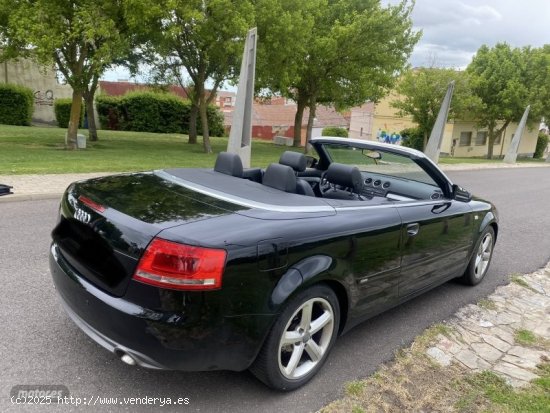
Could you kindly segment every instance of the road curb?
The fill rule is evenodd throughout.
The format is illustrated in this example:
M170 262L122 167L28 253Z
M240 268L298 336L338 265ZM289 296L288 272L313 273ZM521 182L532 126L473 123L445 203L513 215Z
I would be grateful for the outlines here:
M7 202L18 202L57 199L61 198L65 188L72 182L120 173L121 172L91 172L93 173L73 174L52 174L62 179L62 185L58 182L54 185L50 185L50 192L33 192L40 188L44 188L44 183L40 183L40 179L51 174L40 175L13 175L13 177L24 177L29 180L23 185L17 182L13 182L8 179L9 175L2 175L0 181L12 182L9 184L15 187L15 193L10 195L0 196L0 203ZM550 163L546 163L504 164L494 163L496 164L440 164L439 168L445 172L476 171L487 169L506 169L529 168L539 168L550 167ZM17 193L17 187L27 193Z
M20 202L27 201L47 200L54 199L60 199L63 193L44 193L42 194L15 194L7 195L0 197L0 203Z

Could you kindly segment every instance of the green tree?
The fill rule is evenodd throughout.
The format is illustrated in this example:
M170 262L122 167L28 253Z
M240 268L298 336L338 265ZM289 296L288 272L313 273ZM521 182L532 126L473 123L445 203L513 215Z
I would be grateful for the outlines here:
M532 109L536 115L542 115L547 122L550 123L550 44L547 44L540 48L531 50L530 57L527 68L528 72L528 76L534 86L531 88L529 101L532 105Z
M519 121L527 105L531 104L530 120L540 121L543 109L548 103L540 102L539 87L539 78L537 68L541 68L538 64L534 64L534 59L538 52L530 48L511 48L507 43L500 43L492 48L482 45L467 68L467 72L470 76L472 91L480 99L480 109L475 113L479 126L488 128L488 145L487 158L492 159L494 143L508 125L514 121Z
M128 54L130 46L126 21L126 12L131 11L122 0L14 0L2 3L10 9L3 12L8 15L3 36L7 42L6 56L20 55L30 57L47 66L54 64L73 90L72 99L71 114L66 141L67 146L74 148L79 124L82 99L85 98L88 105L88 115L91 128L90 133L91 139L97 139L92 107L93 98L100 75L117 59Z
M419 34L413 32L410 16L413 7L404 1L395 6L382 7L379 0L312 0L302 2L257 0L257 18L260 31L260 56L271 55L271 64L260 63L258 73L260 86L294 100L297 104L294 128L294 146L300 146L303 114L306 107L311 108L307 127L310 131L317 103L329 104L341 109L362 103L367 99L377 100L384 95L404 68L414 45L419 38ZM276 15L281 15L286 25L281 24ZM268 33L274 31L281 35L268 37Z
M154 64L160 73L172 78L185 88L192 103L190 122L189 143L197 143L197 113L201 119L204 150L208 153L212 151L209 138L208 117L207 113L208 107L215 97L218 89L226 80L234 78L238 72L246 33L253 23L254 11L249 0L167 0L166 13L161 20L162 24L157 34L152 36L150 51L155 56ZM207 81L212 87L207 91Z
M454 80L455 84L449 117L460 117L465 116L474 111L478 104L478 100L472 95L466 73L452 69L434 68L421 68L406 71L398 83L396 88L397 98L391 102L391 106L397 109L400 116L411 116L412 120L418 125L418 131L423 137L423 149L426 145L429 135L434 125L449 83Z

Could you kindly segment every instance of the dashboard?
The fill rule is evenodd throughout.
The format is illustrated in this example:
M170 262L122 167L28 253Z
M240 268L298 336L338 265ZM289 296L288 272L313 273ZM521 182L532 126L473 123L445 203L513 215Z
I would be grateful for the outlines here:
M404 179L392 176L370 173L372 172L362 172L364 185L362 195L370 198L375 197L385 197L392 200L403 201L409 201L421 199L429 199L436 200L444 198L441 189L429 184L408 179Z

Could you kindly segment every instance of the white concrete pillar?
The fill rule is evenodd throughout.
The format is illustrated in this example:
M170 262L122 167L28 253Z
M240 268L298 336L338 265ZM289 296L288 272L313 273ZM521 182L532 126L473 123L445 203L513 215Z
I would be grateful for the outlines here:
M445 126L446 125L449 111L452 97L454 89L455 81L451 81L449 85L434 125L424 152L434 163L438 163Z
M232 124L228 142L227 151L233 153L240 155L244 168L250 167L251 149L252 116L254 93L255 71L257 36L257 29L253 28L248 32L245 44L239 79L235 108L233 114Z
M516 163L517 156L520 142L526 123L528 115L530 108L530 104L526 108L511 142L506 154L504 158L504 162L507 163L512 164Z

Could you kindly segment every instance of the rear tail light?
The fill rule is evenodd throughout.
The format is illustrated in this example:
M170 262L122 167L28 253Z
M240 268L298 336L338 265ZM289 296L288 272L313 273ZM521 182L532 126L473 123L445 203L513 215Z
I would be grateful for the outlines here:
M133 278L143 283L170 289L183 290L212 290L221 288L222 276L225 267L226 251L221 249L204 248L177 243L158 238L155 238L149 245L139 262Z
M96 211L102 213L106 210L105 206L104 206L93 201L87 197L86 197L82 195L77 198L84 204Z

